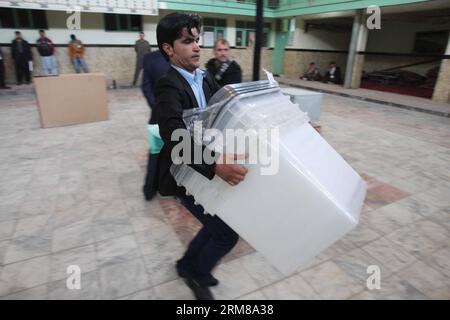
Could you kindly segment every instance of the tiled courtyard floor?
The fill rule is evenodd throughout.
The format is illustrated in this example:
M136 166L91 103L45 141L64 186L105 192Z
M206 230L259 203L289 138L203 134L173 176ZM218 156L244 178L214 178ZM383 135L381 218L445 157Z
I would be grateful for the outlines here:
M145 202L140 194L146 163L146 123L149 111L139 89L109 91L110 121L41 130L34 97L31 93L0 96L0 298L9 299L193 299L191 293L175 273L174 264L199 225L175 200L164 198ZM278 273L243 240L215 271L222 284L212 290L217 299L450 299L450 119L336 96L324 95L321 122L323 136L368 182L369 188L360 223L356 229L312 261L310 265L287 278ZM68 290L66 284L68 265L79 265L81 273L81 290ZM378 265L381 269L381 290L369 290L366 286L368 265Z

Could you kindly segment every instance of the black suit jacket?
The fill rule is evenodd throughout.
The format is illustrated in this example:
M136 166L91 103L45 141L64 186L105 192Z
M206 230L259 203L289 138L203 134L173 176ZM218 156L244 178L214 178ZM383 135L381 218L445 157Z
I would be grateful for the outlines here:
M180 142L171 140L172 133L177 129L187 129L182 119L183 111L187 109L198 108L198 104L194 94L190 86L180 73L171 66L169 71L162 77L158 81L155 89L156 101L156 110L159 115L159 126L160 134L164 142L164 145L160 153L157 166L157 189L162 196L171 195L175 195L179 196L185 193L185 188L177 186L175 181L170 172L170 168L172 164L171 154L172 148ZM200 147L204 150L206 146L195 146L193 139L190 139L192 157L190 166L195 170L209 179L214 178L214 172L215 164L194 164L194 148ZM206 77L203 82L203 89L207 103L220 88L216 81L206 72ZM214 152L210 152L214 157Z
M216 77L215 79L221 87L230 84L242 83L242 72L241 68L237 62L234 59L230 64L226 71L221 75L221 79L219 81ZM217 59L213 58L208 61L206 65L207 70L214 78L218 74L222 65Z
M336 83L341 83L342 79L341 78L341 71L340 67L336 66L335 72L334 74L334 78ZM325 77L328 78L330 78L330 73L329 69L326 73Z
M144 55L143 66L143 75L142 90L145 97L151 110L151 117L149 120L149 124L158 124L159 117L156 111L155 105L156 107L155 89L157 81L169 70L170 66L162 54L158 51L154 51L148 53Z
M12 57L16 62L21 61L31 61L32 59L32 55L31 48L28 42L24 40L22 40L22 46L23 50L22 53L19 52L18 47L18 42L15 38L12 42L11 47L11 53Z

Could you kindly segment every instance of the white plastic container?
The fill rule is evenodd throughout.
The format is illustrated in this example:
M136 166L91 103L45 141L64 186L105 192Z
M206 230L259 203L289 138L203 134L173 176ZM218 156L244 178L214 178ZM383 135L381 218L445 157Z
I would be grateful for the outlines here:
M205 126L219 129L232 128L252 129L259 142L262 137L258 135L258 128L279 128L279 164L277 173L272 175L261 175L261 169L266 166L259 164L245 165L249 170L244 181L233 188L217 176L210 181L186 165L173 166L171 171L179 185L185 186L188 193L193 195L197 203L201 204L207 213L217 215L223 220L279 270L286 275L293 273L356 226L358 222L366 191L366 183L322 137L308 122L308 117L282 93L279 87L266 81L227 86L216 94L211 101L214 105L203 110L193 110L186 113L185 122L190 129L194 119L204 119ZM275 156L273 141L266 140L272 155Z

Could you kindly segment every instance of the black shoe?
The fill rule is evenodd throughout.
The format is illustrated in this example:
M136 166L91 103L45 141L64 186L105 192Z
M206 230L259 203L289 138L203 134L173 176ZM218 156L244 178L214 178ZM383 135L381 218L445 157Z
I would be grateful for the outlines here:
M200 280L206 285L210 287L215 286L216 286L219 284L219 280L216 278L211 274L210 274L205 277L204 277ZM183 278L187 278L192 277L192 274L186 271L181 269L177 269L178 275Z
M212 274L208 274L207 276L201 278L200 281L205 284L205 285L210 287L212 286L216 286L219 284L219 280L215 278ZM178 260L176 266L177 272L180 277L185 278L193 277L193 275L191 272L180 266L180 260Z
M145 200L148 201L153 200L151 199L155 196L156 192L150 192L146 189L145 184L142 189L144 196Z
M184 279L184 280L186 284L192 291L194 295L197 300L215 300L210 290L207 285L201 284L197 279L190 277L188 277Z

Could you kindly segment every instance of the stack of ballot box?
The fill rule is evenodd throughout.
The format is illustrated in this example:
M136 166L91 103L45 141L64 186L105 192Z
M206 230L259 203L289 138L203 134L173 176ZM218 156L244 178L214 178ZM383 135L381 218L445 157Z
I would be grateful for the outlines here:
M206 214L217 215L281 272L286 275L292 274L355 227L358 223L367 187L365 182L310 124L308 116L281 91L277 84L267 81L252 82L226 86L213 96L207 108L186 110L184 114L184 121L194 138L200 139L193 129L201 124L203 130L200 142L219 152L247 154L248 158L241 163L249 170L244 180L236 186L231 186L218 176L209 180L184 163L172 165L171 172L178 185L185 187L188 194L192 195L197 203L203 206ZM231 129L237 137L247 139L245 144L236 144L236 139L227 139L224 132ZM265 156L258 157L257 161L249 161L256 148L260 154L263 149ZM223 133L222 138L218 138L217 132Z

